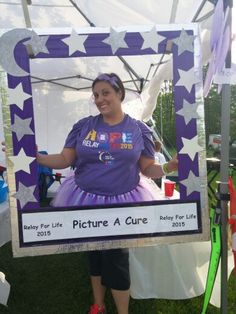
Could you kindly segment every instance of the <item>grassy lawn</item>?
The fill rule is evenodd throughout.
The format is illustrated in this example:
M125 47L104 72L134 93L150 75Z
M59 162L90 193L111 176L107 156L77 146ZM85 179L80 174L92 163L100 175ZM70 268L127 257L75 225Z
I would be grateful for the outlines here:
M7 279L11 285L11 290L7 308L0 304L0 314L62 314L86 314L89 306L92 300L85 253L74 253L57 255L17 258L12 258L10 242L0 248L0 270L5 273ZM183 314L187 313L200 314L203 300L203 295L192 299L175 301L169 300L152 299L144 300L137 300L131 299L130 310L130 314L138 313L141 314L170 314L178 313ZM231 274L228 287L228 314L235 314L236 300L236 276ZM111 296L108 292L107 301L108 313L112 314L116 313ZM209 305L209 309L208 314L220 313L219 309Z
M86 314L92 301L92 296L89 279L86 260L86 253L75 253L45 256L41 256L18 258L13 258L11 251L11 242L0 248L0 269L6 276L6 278L11 285L11 290L7 308L0 304L0 314ZM203 296L198 297L186 300L167 300L157 299L137 300L131 299L130 308L130 314L186 314L200 314L202 308ZM228 314L236 314L236 276L231 274L228 284ZM110 293L108 292L106 298L107 308L109 314L115 314L116 312ZM210 304L207 314L215 314L220 313L220 309L214 307Z

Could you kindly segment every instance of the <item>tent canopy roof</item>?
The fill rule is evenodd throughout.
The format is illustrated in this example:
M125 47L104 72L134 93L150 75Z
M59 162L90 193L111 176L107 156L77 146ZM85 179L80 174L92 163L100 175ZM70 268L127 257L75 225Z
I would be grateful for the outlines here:
M75 29L94 26L99 27L116 27L137 25L145 27L148 30L156 24L184 23L188 23L196 21L201 21L202 33L206 33L209 27L214 7L213 1L191 0L187 1L183 0L166 0L164 5L162 0L149 0L145 1L141 0L134 1L130 0L67 0L55 1L57 0L4 1L0 0L0 29L19 28L29 27L35 29L44 29L53 28L59 31L63 28ZM126 88L141 94L144 87L154 76L159 74L161 65L166 64L170 57L169 55L153 55L149 56L125 56L103 58L99 63L97 58L91 58L61 62L59 67L55 60L50 62L50 71L44 70L48 68L48 61L35 60L33 66L37 72L35 82L50 81L54 84L60 84L67 88L81 90L90 87L90 81L100 72L117 72L125 83ZM76 63L76 66L70 66Z
M99 27L129 25L144 25L168 23L188 23L196 21L211 13L214 8L213 1L193 0L166 0L164 4L162 0L138 0L134 1L130 0L61 0L33 0L29 1L11 0L6 1L0 0L0 7L1 12L0 23L0 28L31 27L25 23L30 22L32 28L47 27L77 27L94 26ZM27 5L27 2L32 4Z
M199 26L200 30L202 45L202 60L204 65L209 61L210 53L210 48L209 41L212 22L212 17L217 0L164 0L145 0L65 0L7 0L9 1L0 0L0 36L3 29L21 28L46 29L53 29L59 32L63 28L73 29L90 28L94 26L99 27L116 28L126 26L138 25L150 30L155 24L188 24L192 22L197 22ZM169 67L171 58L170 55L157 55L153 54L148 56L130 56L108 57L101 60L96 58L75 60L70 61L72 65L76 62L77 66L70 66L69 60L63 61L59 67L55 60L51 61L49 69L46 59L42 67L39 60L35 61L33 67L37 69L34 80L36 85L46 80L73 90L84 90L91 85L88 83L100 72L117 72L125 84L126 88L139 93L146 87L153 77L167 73L162 79L171 79ZM234 32L236 20L234 17L233 22L232 31ZM232 60L235 64L235 57L232 53ZM234 52L236 45L234 40Z

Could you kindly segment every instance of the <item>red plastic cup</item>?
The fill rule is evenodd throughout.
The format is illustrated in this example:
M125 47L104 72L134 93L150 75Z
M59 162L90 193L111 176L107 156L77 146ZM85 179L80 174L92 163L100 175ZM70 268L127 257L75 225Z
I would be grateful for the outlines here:
M165 181L164 184L165 196L169 197L173 196L175 186L175 182L171 181Z

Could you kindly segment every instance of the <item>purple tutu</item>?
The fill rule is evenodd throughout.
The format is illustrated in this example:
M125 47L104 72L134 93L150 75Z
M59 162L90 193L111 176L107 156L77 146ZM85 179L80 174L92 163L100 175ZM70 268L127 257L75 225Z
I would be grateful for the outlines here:
M86 192L79 188L76 184L74 179L74 175L73 175L66 178L63 182L59 188L55 197L52 202L52 206L56 207L75 206L97 205L110 204L128 203L132 202L149 201L156 199L154 192L150 187L149 181L141 176L140 181L136 188L126 193L118 195L110 196L99 195L91 193Z

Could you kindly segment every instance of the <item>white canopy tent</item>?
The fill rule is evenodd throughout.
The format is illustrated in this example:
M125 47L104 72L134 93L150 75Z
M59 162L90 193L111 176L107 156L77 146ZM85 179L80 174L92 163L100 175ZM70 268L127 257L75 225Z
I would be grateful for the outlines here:
M66 135L72 124L80 118L94 113L90 87L91 82L99 72L116 72L123 79L128 95L124 107L127 112L139 119L148 120L151 116L156 104L156 99L163 81L172 79L171 54L164 55L118 57L92 58L61 60L31 60L31 69L34 100L37 141L39 148L51 152L59 151L62 146ZM153 25L174 23L183 24L194 22L199 24L201 36L203 64L209 60L210 52L209 40L212 16L214 9L214 1L200 0L168 0L164 2L159 0L134 1L128 0L79 0L75 1L65 0L0 1L0 35L11 28L30 28L46 32L50 29L60 34L62 28L75 29L83 27L117 27L139 25L145 30L149 30ZM158 286L144 291L140 288L136 272L144 273L144 269L140 265L140 260L144 263L149 250L145 248L146 253L136 259L140 253L132 252L131 261L134 268L131 273L133 277L131 291L134 297L146 298L150 297L179 299L192 297L203 293L210 250L209 243L204 243L204 251L201 256L198 243L176 245L158 247L154 257L160 255L164 258L168 258L172 262L164 269L159 266L156 279ZM183 257L187 261L188 256L197 257L189 261L189 270L194 268L192 276L185 276L188 272L182 266ZM219 307L220 279L213 294L212 303ZM168 268L175 265L175 270L170 281L166 281L165 288L160 284L168 273ZM232 258L229 263L229 272L232 268ZM53 130L57 130L57 137L53 136ZM176 289L176 285L181 283L181 289ZM0 153L0 165L4 158ZM1 131L0 140L4 137Z
M80 117L94 112L93 104L87 105L91 97L90 84L99 72L114 72L119 74L123 81L127 90L127 95L124 107L127 112L136 118L148 120L151 116L156 104L156 99L163 81L172 79L171 54L160 55L115 57L99 58L73 58L69 60L42 60L31 60L31 71L33 86L37 141L39 148L51 152L60 149L66 134L72 124ZM70 1L66 0L56 1L0 1L0 8L1 12L0 23L0 29L32 27L36 32L43 29L47 33L48 29L55 28L58 34L63 27L73 29L90 26L103 27L117 27L139 25L146 31L156 24L180 23L198 22L201 29L202 45L204 49L203 56L205 62L209 57L209 30L214 6L211 1L166 1L164 7L162 1L132 1L96 1ZM50 138L56 126L58 132L57 141L54 137ZM60 110L54 111L54 105L60 106ZM58 125L58 121L64 122ZM65 123L65 113L67 118ZM63 106L64 102L68 105ZM69 117L66 113L70 112Z

